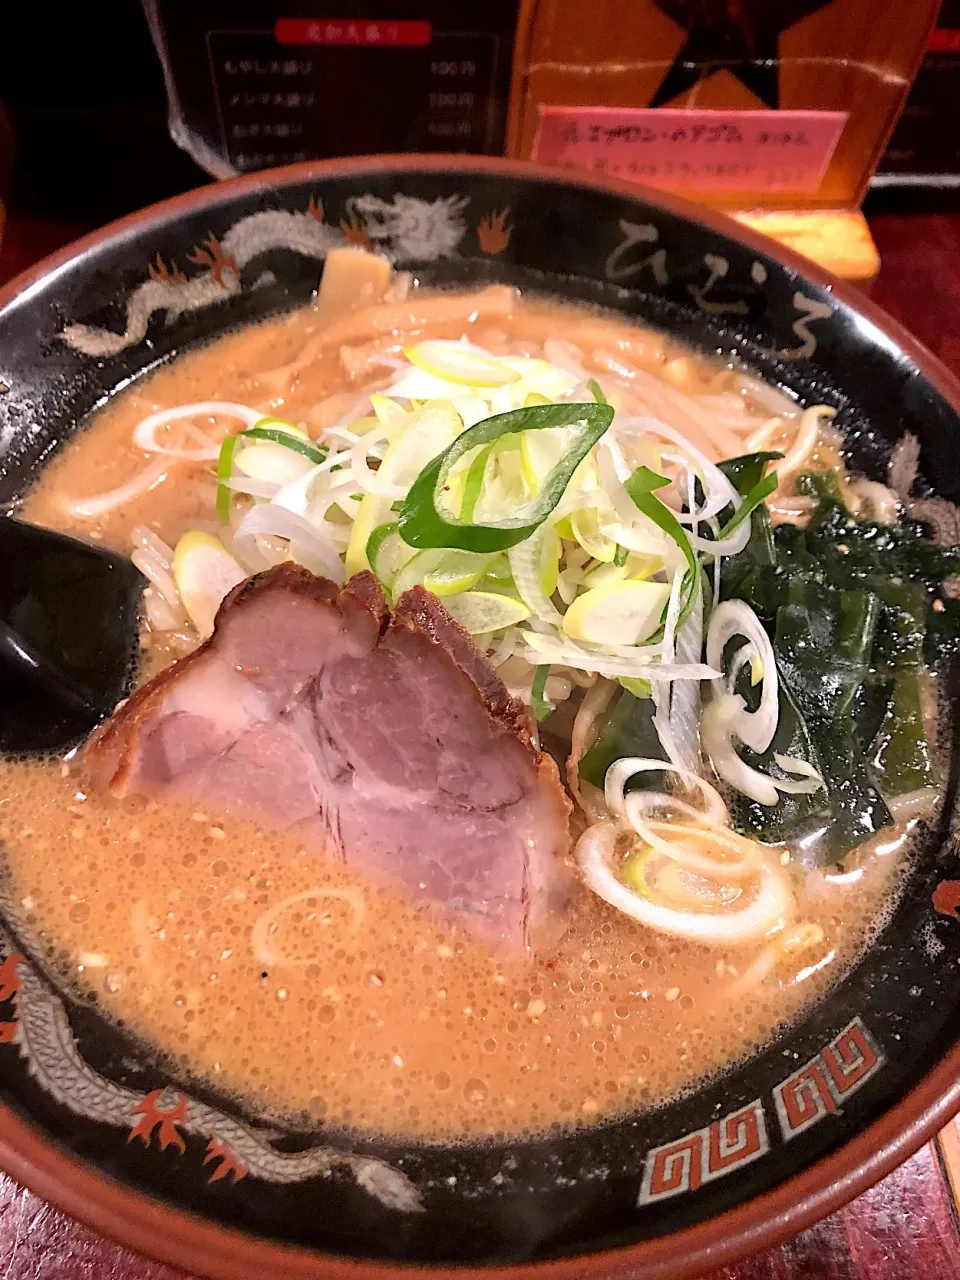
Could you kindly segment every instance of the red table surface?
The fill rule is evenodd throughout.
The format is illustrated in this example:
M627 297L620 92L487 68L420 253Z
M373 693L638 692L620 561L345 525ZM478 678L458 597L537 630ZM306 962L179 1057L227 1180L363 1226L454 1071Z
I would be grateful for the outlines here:
M839 1212L781 1246L713 1274L703 1280L921 1280L960 1280L960 1228L937 1145L931 1143L877 1186ZM960 376L960 215L881 216L870 222L882 259L882 271L871 292L873 299L899 320ZM186 1280L181 1272L143 1258L85 1228L0 1174L0 1280ZM9 220L0 249L0 284L89 228L55 221L14 217Z

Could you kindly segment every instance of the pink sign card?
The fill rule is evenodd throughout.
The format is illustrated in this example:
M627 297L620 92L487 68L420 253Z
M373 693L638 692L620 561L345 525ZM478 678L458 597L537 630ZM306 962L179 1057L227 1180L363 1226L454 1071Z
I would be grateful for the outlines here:
M848 117L846 112L801 110L705 110L694 109L542 106L533 158L539 162L601 173L646 184L710 194L728 191L807 195L816 193Z

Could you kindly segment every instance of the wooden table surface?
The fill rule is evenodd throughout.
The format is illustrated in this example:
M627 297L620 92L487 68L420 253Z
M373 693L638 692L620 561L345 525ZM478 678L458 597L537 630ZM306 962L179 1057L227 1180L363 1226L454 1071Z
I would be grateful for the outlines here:
M960 1183L960 1128L953 1129L953 1140L929 1144L880 1184L837 1213L782 1246L718 1272L703 1280L960 1280L960 1222L948 1172ZM871 292L874 299L914 333L960 376L960 215L877 216L870 223L881 254L882 271ZM92 1232L0 1175L0 1280L186 1280L180 1272L138 1256ZM40 218L10 218L0 248L0 284L89 228Z

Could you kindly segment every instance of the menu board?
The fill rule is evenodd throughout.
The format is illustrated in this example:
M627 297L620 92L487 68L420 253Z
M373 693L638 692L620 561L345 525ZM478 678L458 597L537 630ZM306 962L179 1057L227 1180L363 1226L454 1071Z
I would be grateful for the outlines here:
M438 0L402 5L338 4L318 13L317 6L280 5L256 0L212 0L185 6L175 0L158 0L147 6L154 38L167 72L173 134L203 165L218 176L322 157L397 151L433 151L502 154L518 0L488 0L481 18Z

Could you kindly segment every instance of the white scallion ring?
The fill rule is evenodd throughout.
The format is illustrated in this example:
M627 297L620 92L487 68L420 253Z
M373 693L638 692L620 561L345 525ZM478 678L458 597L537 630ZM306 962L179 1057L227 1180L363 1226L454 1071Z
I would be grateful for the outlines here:
M793 908L793 897L784 875L765 861L761 866L759 887L746 906L725 911L709 912L686 911L665 906L634 892L618 879L613 869L617 840L623 828L609 822L600 822L588 828L577 843L576 855L585 879L590 888L613 907L644 925L660 932L708 945L729 945L751 942L763 937L786 922Z

